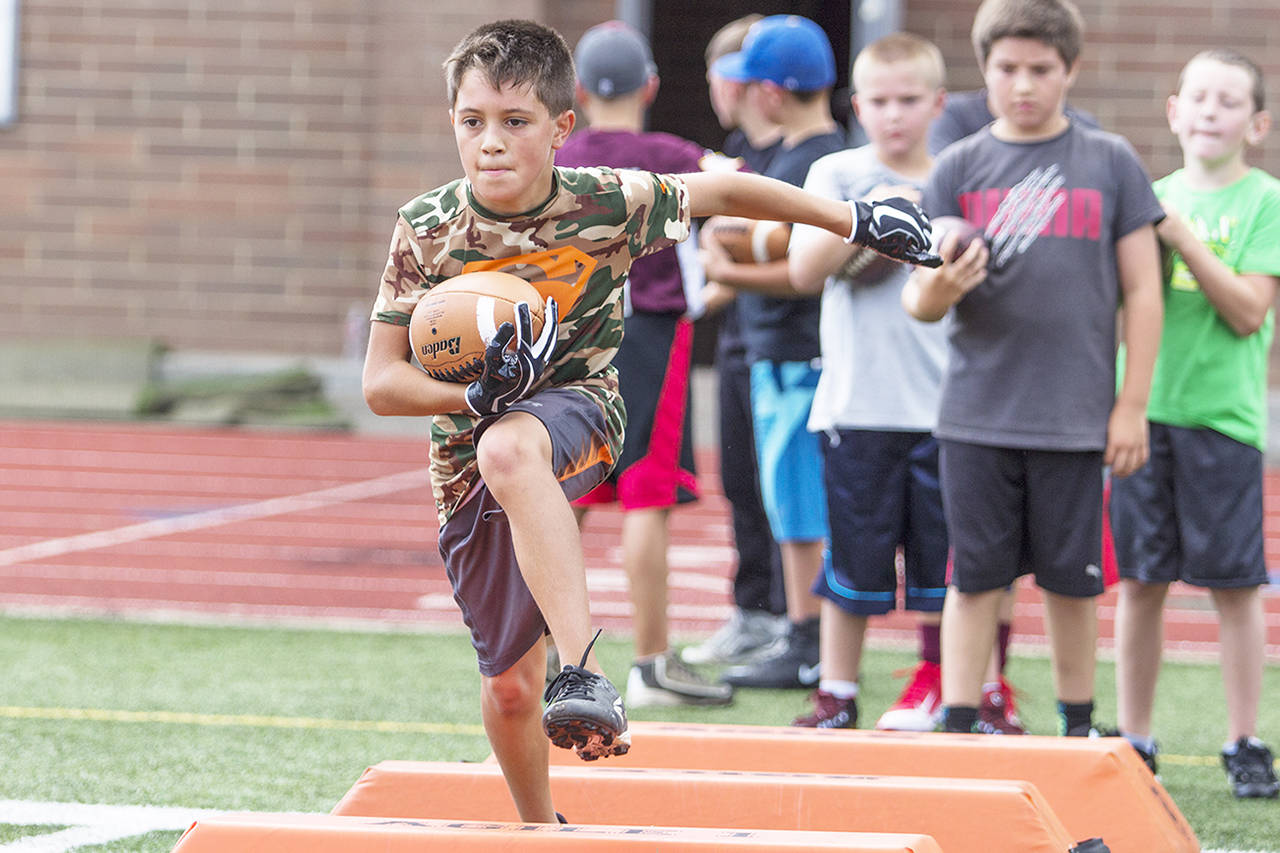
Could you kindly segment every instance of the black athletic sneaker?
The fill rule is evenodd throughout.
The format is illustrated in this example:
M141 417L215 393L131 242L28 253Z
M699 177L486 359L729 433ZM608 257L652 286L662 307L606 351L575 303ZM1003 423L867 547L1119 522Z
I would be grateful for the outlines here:
M736 687L785 689L792 688L812 688L818 683L820 672L818 641L815 618L814 625L790 625L787 634L778 640L758 659L750 663L727 668L721 676L721 680Z
M1280 793L1280 785L1275 770L1272 752L1263 742L1254 737L1242 737L1222 751L1222 760L1235 798L1276 798Z
M1148 739L1146 743L1127 736L1118 728L1103 728L1097 733L1102 737L1124 737L1152 773L1158 777L1158 765L1156 756L1159 752L1158 744L1152 739Z
M588 645L578 666L567 664L547 687L543 696L547 704L542 719L543 728L553 744L564 749L575 749L581 759L589 761L604 757L626 754L630 746L630 735L622 699L615 687L605 676L584 669L589 652L601 631L597 632Z

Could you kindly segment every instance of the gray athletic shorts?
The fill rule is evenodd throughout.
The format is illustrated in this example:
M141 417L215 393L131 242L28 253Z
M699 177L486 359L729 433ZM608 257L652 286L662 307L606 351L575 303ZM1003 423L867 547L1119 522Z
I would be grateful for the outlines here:
M522 577L515 556L509 524L503 510L482 481L439 531L439 549L457 601L477 652L480 673L493 677L509 669L547 632L547 626ZM507 409L532 414L542 422L550 434L554 468L567 500L578 499L603 481L612 467L605 416L597 405L577 392L563 389L546 389ZM475 438L478 443L482 431L496 419L478 425Z
M1178 580L1205 588L1231 588L1256 586L1268 583L1264 547L1263 452L1210 429L1176 427L1154 422L1150 424L1151 450L1149 462L1135 474L1112 481L1110 512L1119 576L1149 583L1166 583Z
M1104 591L1101 565L1103 470L1102 451L1047 451L983 446L940 439L940 470L947 527L953 551L952 586L962 593L977 593L1007 587L1023 574L1034 574L1037 585L1050 592L1069 597L1093 597Z

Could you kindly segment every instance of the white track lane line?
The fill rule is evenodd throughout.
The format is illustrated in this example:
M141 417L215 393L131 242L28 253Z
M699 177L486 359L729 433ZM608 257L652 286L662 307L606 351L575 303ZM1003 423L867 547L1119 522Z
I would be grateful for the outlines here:
M271 516L310 510L422 487L429 482L429 469L422 468L301 494L284 496L251 503L198 512L106 530L30 543L0 551L0 566L108 547L125 543Z

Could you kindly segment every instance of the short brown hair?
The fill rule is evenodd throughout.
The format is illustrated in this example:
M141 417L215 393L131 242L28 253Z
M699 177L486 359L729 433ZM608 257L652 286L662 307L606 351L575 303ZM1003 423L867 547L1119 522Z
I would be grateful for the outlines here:
M1055 49L1069 70L1074 65L1081 51L1085 27L1082 15L1071 0L985 0L976 12L971 32L971 38L980 66L985 68L993 44L1001 38L1024 38L1039 41Z
M1177 90L1181 91L1187 68L1196 60L1209 60L1244 69L1251 79L1251 94L1255 112L1261 112L1265 107L1265 97L1263 73L1255 62L1240 52L1230 48L1214 48L1199 52L1190 59L1179 74Z
M886 64L905 61L915 62L919 66L924 82L935 89L945 85L945 64L940 50L932 41L911 33L897 32L882 37L865 46L855 58L850 75L853 90L857 90L856 78L860 69L869 63Z
M752 25L764 17L762 14L753 13L738 18L723 26L712 36L705 51L705 60L708 70L721 56L740 51L748 31Z
M553 29L529 20L503 20L478 27L458 43L444 64L448 97L451 105L455 102L459 86L465 73L472 69L480 70L493 87L531 84L536 95L554 117L573 108L575 92L575 72L571 52L563 37Z

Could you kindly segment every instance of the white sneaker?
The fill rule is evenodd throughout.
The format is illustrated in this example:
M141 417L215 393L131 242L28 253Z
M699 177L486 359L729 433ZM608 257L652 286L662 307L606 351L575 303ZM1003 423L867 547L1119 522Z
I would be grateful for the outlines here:
M626 703L628 707L694 705L725 705L731 703L733 696L733 688L727 684L712 683L685 667L672 652L668 651L646 662L633 664L629 673L626 690Z
M758 610L744 610L735 608L729 620L725 623L710 637L700 644L681 648L680 657L683 662L693 665L716 665L748 663L758 658L765 649L787 632L787 617Z

